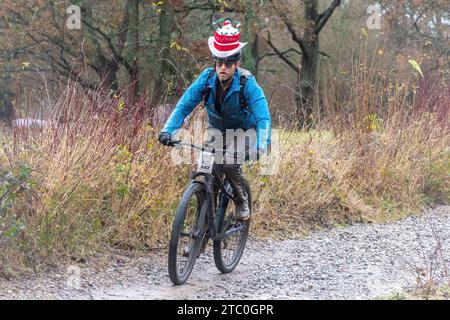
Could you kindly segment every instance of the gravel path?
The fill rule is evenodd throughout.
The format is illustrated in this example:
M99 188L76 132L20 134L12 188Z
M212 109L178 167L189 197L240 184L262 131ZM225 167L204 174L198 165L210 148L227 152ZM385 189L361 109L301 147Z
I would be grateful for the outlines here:
M371 299L397 292L403 292L416 288L418 277L423 280L430 279L448 283L449 277L445 275L445 270L450 267L450 206L442 206L426 211L422 217L410 217L393 223L379 224L356 224L352 226L316 232L304 239L279 241L258 241L250 239L240 264L235 271L229 274L220 274L213 264L212 246L208 246L206 253L199 258L190 279L185 285L176 287L171 285L167 272L165 250L148 255L141 254L117 253L113 255L108 266L97 266L94 260L83 263L77 263L64 270L50 270L40 275L28 279L0 280L0 299Z

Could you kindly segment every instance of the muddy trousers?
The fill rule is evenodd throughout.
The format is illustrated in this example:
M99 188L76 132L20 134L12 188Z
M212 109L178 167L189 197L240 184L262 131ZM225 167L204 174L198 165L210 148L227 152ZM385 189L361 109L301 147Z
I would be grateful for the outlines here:
M241 165L244 162L243 159L233 159L229 162L224 158L224 154L216 154L216 162L213 167L213 172L223 180L224 174L233 189L233 200L236 205L241 204L248 199L248 197L245 191L243 180L244 176ZM208 128L208 138L204 144L214 148L225 149L229 150L231 138L227 141L224 133L219 133L216 129ZM216 194L220 184L216 181L214 188ZM246 142L245 148L248 150L248 146L250 143Z
M240 204L247 201L248 197L245 191L243 179L244 177L242 170L241 164L214 164L213 169L214 173L223 180L224 175L230 184L233 189L233 196L234 196L233 200L236 204ZM214 191L216 195L219 188L219 184L217 181L214 185Z

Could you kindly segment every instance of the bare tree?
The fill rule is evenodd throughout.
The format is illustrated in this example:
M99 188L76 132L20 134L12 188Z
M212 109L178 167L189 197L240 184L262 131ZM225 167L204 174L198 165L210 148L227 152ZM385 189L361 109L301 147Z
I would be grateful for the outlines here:
M315 98L315 89L317 86L317 73L319 54L319 34L322 30L337 7L341 5L341 0L333 0L327 9L320 14L318 10L318 0L305 0L296 2L303 5L303 21L299 22L301 18L289 13L285 3L281 4L277 1L269 0L278 15L286 27L293 41L298 45L298 49L293 48L287 49L282 49L276 46L272 40L270 32L268 30L266 41L276 55L286 63L290 68L296 72L297 76L296 114L299 127L305 126L310 127L312 123L312 113L314 108ZM289 52L295 52L301 55L301 64L288 57Z

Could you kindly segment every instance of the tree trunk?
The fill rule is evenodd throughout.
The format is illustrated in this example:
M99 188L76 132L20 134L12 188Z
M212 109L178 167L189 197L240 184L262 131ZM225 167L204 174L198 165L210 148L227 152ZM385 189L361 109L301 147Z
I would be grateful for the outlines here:
M101 47L100 49L100 44L97 44L96 56L97 70L98 75L99 75L102 87L110 90L117 91L118 89L118 85L117 74L119 67L116 61L112 61L106 58L103 53Z
M97 34L89 28L87 30L88 34L87 38L93 41L93 45L95 46L95 53L93 56L93 64L98 75L100 81L98 85L106 89L116 91L118 90L118 84L117 73L119 69L118 63L113 59L108 59L105 54L104 49L100 40ZM84 19L91 25L95 26L95 20L90 6L86 5L83 8L84 15Z
M300 110L298 114L300 117L300 125L301 127L305 126L309 128L313 125L313 111L315 107L317 80L317 73L319 49L319 41L317 40L307 44L307 52L304 52L302 56L302 60L301 64L302 68L300 72L299 83L301 99Z
M139 0L129 0L127 4L127 10L129 10L129 18L128 41L128 60L131 67L130 81L131 85L130 90L130 97L133 102L138 96L140 92L139 71L138 59L139 55Z
M253 6L252 0L247 0L245 4L246 4L247 8L245 16L243 35L244 35L243 40L248 43L243 50L243 67L248 70L256 77L257 57L258 50L256 33L253 30L253 23L257 18L254 11Z
M0 97L0 120L3 120L9 123L12 119L13 117L13 113L12 94L8 93L9 92L4 92Z
M319 37L314 32L318 19L318 0L309 0L305 2L305 21L309 22L310 27L306 29L306 33L304 39L305 48L302 51L302 55L300 77L298 78L301 98L301 104L298 105L299 111L297 114L300 118L299 126L309 128L312 126L313 122L312 114L315 107L315 91L317 83L317 72L319 49Z
M161 97L165 89L163 87L164 79L164 75L168 72L170 64L165 60L169 52L170 43L171 39L172 28L174 23L174 17L172 7L166 0L163 5L162 10L160 14L159 25L159 35L157 45L158 52L155 61L155 88L153 96L154 100Z
M253 75L254 73L255 78L258 78L259 61L261 61L257 58L259 57L260 49L260 40L257 34L255 32L252 48L252 54L255 59L254 71Z

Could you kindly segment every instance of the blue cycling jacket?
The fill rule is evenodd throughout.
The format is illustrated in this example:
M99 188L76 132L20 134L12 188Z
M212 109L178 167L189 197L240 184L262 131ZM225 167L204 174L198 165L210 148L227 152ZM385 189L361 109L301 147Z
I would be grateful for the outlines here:
M240 81L241 73L247 71L239 68L235 72L231 86L222 104L222 113L218 113L214 106L215 105L216 89L215 83L217 76L215 72L209 80L207 79L213 68L206 68L184 93L161 131L172 134L182 126L184 120L202 100L207 86L211 87L211 89L206 107L209 125L222 131L229 129L241 129L246 130L250 128L256 128L257 132L257 147L263 150L267 150L270 140L270 134L271 120L267 100L263 91L256 81L255 77L251 74L247 79L244 92L247 108L241 108L239 95L240 91Z

